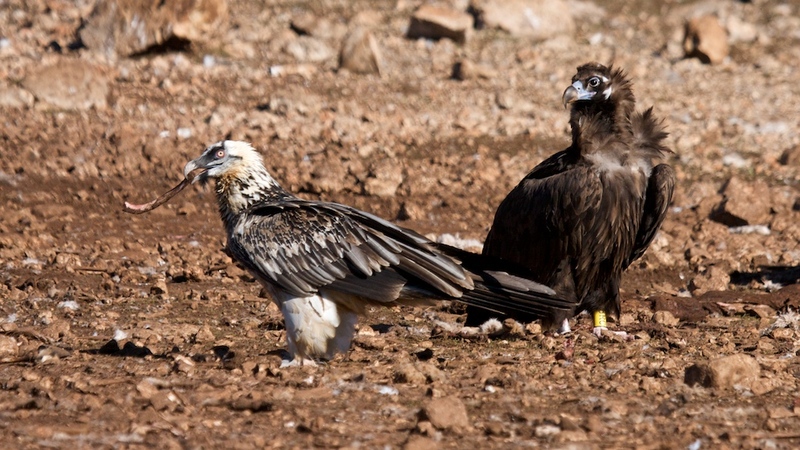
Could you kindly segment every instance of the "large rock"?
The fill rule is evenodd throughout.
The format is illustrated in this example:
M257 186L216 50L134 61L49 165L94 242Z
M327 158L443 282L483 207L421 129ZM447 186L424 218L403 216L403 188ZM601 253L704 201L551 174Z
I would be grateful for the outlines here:
M471 33L474 21L472 16L466 13L443 7L433 5L425 4L415 11L411 19L407 34L408 38L423 38L434 39L449 38L456 42L462 43L466 41Z
M470 9L475 15L478 28L496 28L504 30L515 36L528 37L537 40L549 39L560 34L570 34L575 31L575 25L570 6L565 0L471 0Z
M729 178L722 191L723 198L714 208L711 213L710 218L715 221L731 227L748 225L765 224L771 220L771 194L769 188L765 182L758 180L748 183L743 182L736 176Z
M90 49L103 52L112 60L117 56L128 56L144 52L152 48L172 43L178 45L198 41L205 41L225 28L228 17L227 3L223 0L99 0L84 25L79 31L80 38L84 45Z
M720 23L716 16L709 15L691 18L687 23L685 29L685 35L683 44L685 53L687 57L696 57L706 64L719 64L728 56L729 52L728 38L727 33Z
M684 381L688 386L700 385L704 387L724 389L739 386L749 389L760 377L760 365L752 356L744 354L735 354L713 360L707 363L696 364L686 368Z
M360 26L356 26L346 35L343 41L340 53L339 62L339 68L347 70L351 72L363 74L380 74L381 56L378 45L372 34L367 28Z
M53 107L68 110L84 110L92 108L106 108L109 86L104 74L97 68L81 60L65 60L58 63L40 68L24 79L22 85L39 101Z

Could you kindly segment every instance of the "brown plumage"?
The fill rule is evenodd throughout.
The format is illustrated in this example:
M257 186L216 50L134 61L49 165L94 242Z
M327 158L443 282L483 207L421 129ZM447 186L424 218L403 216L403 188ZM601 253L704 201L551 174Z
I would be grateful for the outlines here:
M518 272L508 263L434 243L422 236L365 212L340 204L301 199L284 190L268 173L259 154L248 143L225 141L210 146L200 157L186 164L184 172L187 179L203 181L215 178L218 206L226 230L228 253L264 285L285 318L290 357L287 363L298 364L326 359L349 348L357 318L369 305L428 304L433 300L454 300L500 313L523 314L538 317L554 317L568 313L571 303L556 297L552 289L517 275L527 276L523 268Z
M620 313L619 289L622 272L646 250L664 219L673 192L674 176L672 168L666 164L652 165L671 151L663 145L666 134L662 122L654 118L652 108L637 114L631 84L622 70L591 63L579 67L572 84L564 93L563 102L571 107L572 145L553 155L534 168L500 204L484 246L483 254L499 257L527 267L538 281L553 288L559 295L574 302L574 310L554 322L585 310L590 312L601 311L616 316ZM494 314L469 308L467 324L480 323ZM517 314L515 318L526 321L533 317Z

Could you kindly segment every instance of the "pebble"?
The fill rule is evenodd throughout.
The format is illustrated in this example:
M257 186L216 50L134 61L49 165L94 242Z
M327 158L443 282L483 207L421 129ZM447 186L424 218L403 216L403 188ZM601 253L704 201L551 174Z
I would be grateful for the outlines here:
M404 179L402 168L397 162L390 159L385 159L377 163L370 171L370 175L364 182L364 192L368 195L373 195L379 197L393 197Z
M680 320L674 316L671 312L664 310L654 312L652 319L653 322L670 327L674 327L679 324Z
M421 385L425 384L427 380L426 376L419 371L413 364L409 363L399 364L394 370L393 379L396 383L406 383L414 385Z
M339 56L339 68L347 70L354 73L363 74L376 74L380 75L381 71L382 59L381 53L376 40L371 32L367 28L360 26L356 26L344 37Z
M403 445L403 450L437 450L441 448L441 446L437 441L427 437L418 435L411 434L408 439Z
M727 290L730 280L730 276L728 272L716 266L709 266L705 272L697 275L690 280L689 285L689 289L695 297L699 296L709 291L722 291Z
M431 399L423 406L422 413L423 419L427 419L436 429L453 432L460 435L470 428L470 422L465 405L459 398L451 396Z
M534 430L534 436L541 438L550 438L560 433L561 433L561 428L555 425L551 424L545 424L537 426Z
M480 78L487 79L491 79L497 77L497 71L489 67L477 64L467 59L464 59L455 63L452 70L452 78L459 80L467 80Z
M18 352L18 343L14 337L4 335L0 335L0 360L7 360L12 359L16 357Z
M33 106L35 99L33 94L26 90L16 86L8 85L5 83L0 83L0 106L12 108L24 108Z
M322 62L331 59L335 56L335 52L328 44L321 40L310 36L301 36L289 42L284 48L284 51L296 59L299 63L313 62Z

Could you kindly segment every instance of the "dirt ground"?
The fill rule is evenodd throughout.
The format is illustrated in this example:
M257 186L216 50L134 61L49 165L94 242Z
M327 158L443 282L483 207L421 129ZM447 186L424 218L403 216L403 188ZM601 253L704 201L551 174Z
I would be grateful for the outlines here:
M576 30L537 41L490 29L476 30L465 44L403 37L417 1L336 1L230 2L226 27L208 40L109 61L106 55L70 45L94 1L0 1L0 91L24 99L22 106L4 99L0 119L0 448L588 448L800 448L800 267L798 188L800 177L800 10L796 4L774 1L638 2L566 2ZM613 326L637 337L629 341L592 335L589 317L579 317L569 336L543 334L537 324L515 325L499 336L464 337L458 330L464 316L457 303L428 308L377 309L361 319L353 350L321 367L279 368L285 341L281 316L255 283L222 252L224 237L212 192L196 186L150 214L132 216L121 212L123 200L148 201L178 182L184 164L223 137L251 141L262 153L275 178L299 195L350 204L440 239L455 238L478 251L499 202L532 166L568 144L568 115L559 100L577 65L591 60L612 61L630 72L640 109L652 105L668 125L678 179L674 204L652 248L623 278L623 316ZM730 57L715 66L682 56L683 23L696 12L716 14L729 32ZM359 75L336 69L341 31L356 21L369 25L382 54L381 75ZM92 66L92 85L108 88L94 107L55 106L32 81L44 66L62 70L46 80L47 88L69 90L70 61ZM742 355L756 366L731 366L732 379L689 386L687 372L729 355ZM319 21L310 34L301 36L290 24L308 12ZM472 62L480 73L461 80L451 78L454 63Z

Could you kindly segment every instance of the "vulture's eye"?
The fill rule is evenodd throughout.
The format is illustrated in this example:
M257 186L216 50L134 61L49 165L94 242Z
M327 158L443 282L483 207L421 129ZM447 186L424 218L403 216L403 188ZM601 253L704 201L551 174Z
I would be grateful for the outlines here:
M597 87L600 83L600 81L599 77L595 77L597 76L590 78L588 82L589 86L593 87Z
M216 159L221 159L225 157L225 151L224 149L220 149L216 151L215 156Z

